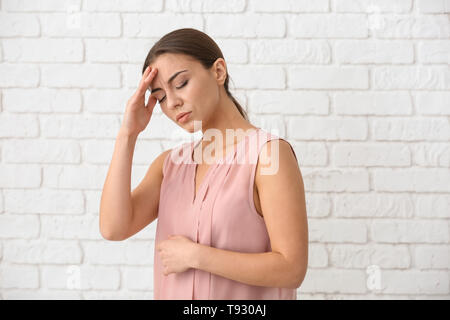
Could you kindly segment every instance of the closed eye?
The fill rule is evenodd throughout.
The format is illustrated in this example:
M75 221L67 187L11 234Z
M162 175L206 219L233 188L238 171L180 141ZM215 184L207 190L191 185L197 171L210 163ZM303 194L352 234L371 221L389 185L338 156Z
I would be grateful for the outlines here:
M188 81L187 79L180 87L177 87L177 89L181 89L182 88L186 85L187 85ZM164 101L166 97L165 95L161 100L158 101L158 103L160 103Z

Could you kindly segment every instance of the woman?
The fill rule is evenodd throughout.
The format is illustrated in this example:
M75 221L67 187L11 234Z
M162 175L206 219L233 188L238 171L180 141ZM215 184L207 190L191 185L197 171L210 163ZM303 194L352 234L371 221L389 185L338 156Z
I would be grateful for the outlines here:
M142 78L134 95L129 99L102 194L100 210L100 228L103 238L110 240L123 240L129 238L158 218L155 240L154 265L154 299L296 299L296 291L306 275L308 256L308 231L303 181L294 150L288 142L251 124L244 110L229 91L227 67L221 51L215 42L202 31L186 28L167 33L151 48L144 62ZM157 100L164 114L182 128L191 133L201 129L204 137L195 144L189 142L165 151L155 159L141 183L130 193L131 162L137 136L148 124ZM152 91L145 106L145 90ZM235 133L236 139L229 139L229 132Z

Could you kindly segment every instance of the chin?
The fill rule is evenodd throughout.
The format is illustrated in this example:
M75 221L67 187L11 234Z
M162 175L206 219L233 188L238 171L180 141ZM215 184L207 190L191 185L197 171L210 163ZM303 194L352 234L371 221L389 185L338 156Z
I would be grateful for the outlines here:
M194 133L195 131L193 125L191 125L190 123L185 127L181 126L182 128L186 130L186 131L190 133Z

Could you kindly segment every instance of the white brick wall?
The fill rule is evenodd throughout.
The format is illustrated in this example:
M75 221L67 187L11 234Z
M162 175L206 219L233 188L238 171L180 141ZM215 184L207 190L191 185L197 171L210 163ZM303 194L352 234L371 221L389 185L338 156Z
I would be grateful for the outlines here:
M450 299L450 287L450 4L450 0L283 0L185 1L35 0L0 0L0 299L153 299L153 254L155 223L124 242L109 242L102 239L98 229L98 212L101 192L126 102L138 84L142 64L152 44L164 34L178 28L191 27L205 31L217 41L228 63L233 92L247 109L253 123L288 139L295 148L305 183L309 224L310 253L308 274L298 292L298 299ZM133 160L132 188L141 181L149 165L159 153L189 136L165 117L157 106L148 129L139 136Z

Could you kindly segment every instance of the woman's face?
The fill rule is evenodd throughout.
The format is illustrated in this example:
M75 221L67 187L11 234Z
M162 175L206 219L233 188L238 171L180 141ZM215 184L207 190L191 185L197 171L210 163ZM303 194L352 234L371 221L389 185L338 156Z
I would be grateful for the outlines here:
M150 66L157 69L157 73L149 88L151 95L155 97L159 103L163 113L178 125L190 132L194 132L194 120L199 121L206 121L210 118L219 102L220 81L216 77L216 73L211 70L205 70L200 63L189 56L181 54L166 53L159 56ZM190 112L188 116L179 121L176 116L186 112ZM196 130L202 129L197 125Z

